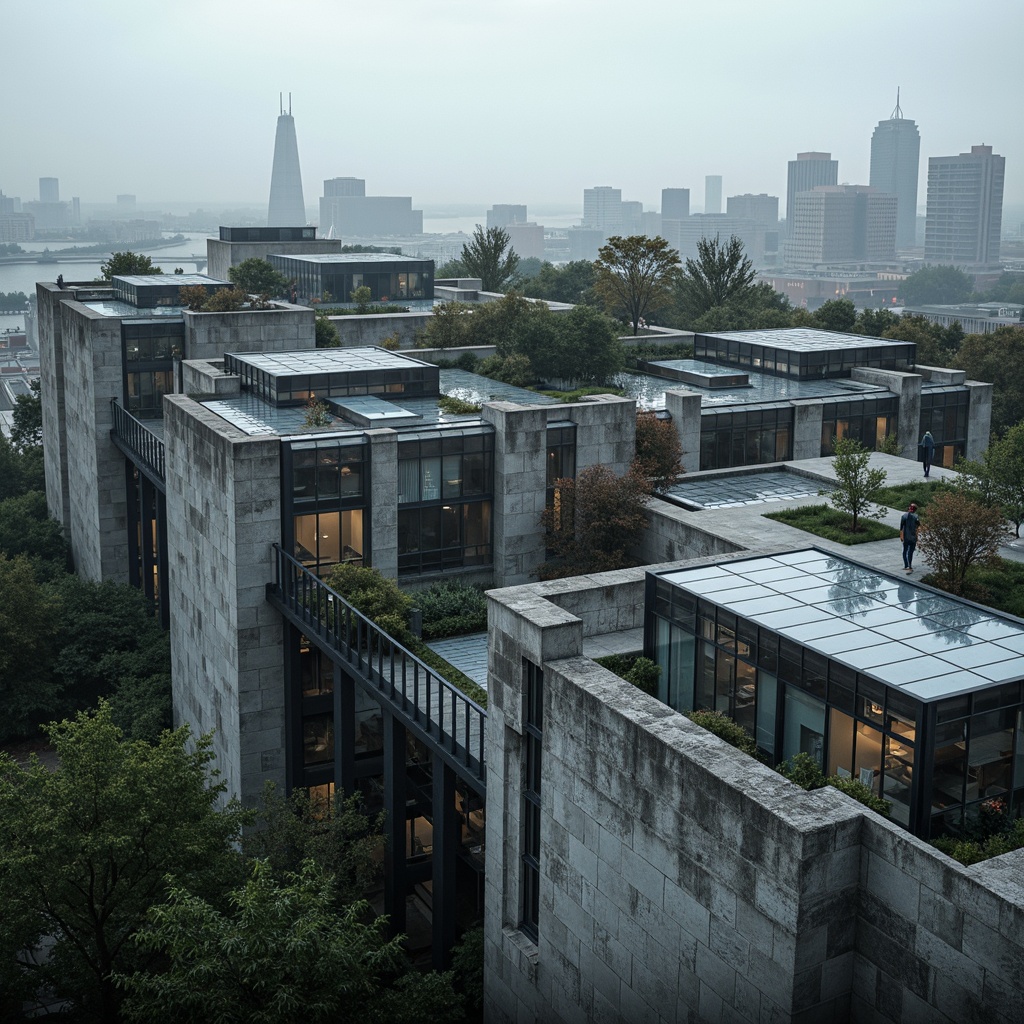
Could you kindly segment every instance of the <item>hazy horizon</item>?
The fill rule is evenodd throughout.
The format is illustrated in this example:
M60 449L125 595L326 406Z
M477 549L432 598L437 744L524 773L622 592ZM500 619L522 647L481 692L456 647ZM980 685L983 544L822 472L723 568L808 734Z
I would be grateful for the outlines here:
M928 157L959 153L984 142L1006 158L1005 206L1024 204L1024 141L1016 102L1024 79L1014 50L1024 12L1008 0L994 0L969 24L950 0L894 4L871 0L843 12L805 0L792 0L769 8L728 0L707 11L647 0L623 8L602 0L492 2L487 5L441 0L427 8L404 0L373 10L302 0L285 7L263 0L139 5L122 0L98 0L88 5L45 8L10 5L4 15L10 87L3 103L6 140L18 140L0 162L0 191L27 201L37 199L39 176L59 177L62 198L110 204L117 193L134 193L141 209L191 193L203 204L267 204L279 92L292 93L306 206L314 208L324 177L353 176L366 179L368 195L412 195L414 207L435 212L449 206L486 208L496 202L525 202L534 214L549 208L581 208L583 188L610 184L649 209L659 209L662 187L690 187L692 210L703 208L704 175L722 174L723 196L762 191L785 198L786 165L799 151L826 150L838 161L840 182L867 183L871 132L894 109L899 86L904 116L916 121L922 135L918 206L924 207Z

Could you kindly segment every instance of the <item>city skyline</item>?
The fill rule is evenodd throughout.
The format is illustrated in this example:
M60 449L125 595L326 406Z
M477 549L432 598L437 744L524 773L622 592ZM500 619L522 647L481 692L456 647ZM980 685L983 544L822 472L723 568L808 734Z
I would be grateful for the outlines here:
M631 9L637 37L624 41L620 20L590 16L603 5L566 0L553 10L531 0L472 8L452 0L441 0L429 11L400 0L384 14L298 0L282 27L279 4L228 0L206 8L191 0L143 12L120 0L102 0L84 8L62 8L56 22L44 24L39 9L12 9L4 20L10 38L25 41L11 55L10 80L32 83L3 105L7 138L19 140L5 156L0 187L6 194L33 200L41 176L59 177L62 194L95 203L133 192L141 204L186 199L267 202L279 92L292 93L300 160L307 183L348 174L373 181L380 194L412 194L416 206L461 202L579 203L584 188L606 183L655 210L663 187L688 187L700 194L702 177L721 173L724 196L761 192L784 196L787 163L800 151L829 151L839 162L839 183L868 183L871 130L888 115L898 86L904 111L921 128L921 182L930 157L955 154L985 143L1006 156L1006 205L1024 202L1024 139L1016 129L1013 81L993 90L990 67L1015 68L1012 31L991 33L992 22L1022 20L1015 6L1000 0L966 26L951 2L892 6L869 0L855 18L832 19L820 6L797 0L765 10L736 3L685 13L667 3L643 0ZM688 52L685 76L678 68L681 41L718 38L727 43L732 61L723 66L720 46ZM47 61L62 68L61 76L42 76L31 42L46 30ZM70 105L68 85L74 83L74 106L111 113L88 118L60 116ZM956 26L956 57L938 64ZM644 72L629 89L630 55Z

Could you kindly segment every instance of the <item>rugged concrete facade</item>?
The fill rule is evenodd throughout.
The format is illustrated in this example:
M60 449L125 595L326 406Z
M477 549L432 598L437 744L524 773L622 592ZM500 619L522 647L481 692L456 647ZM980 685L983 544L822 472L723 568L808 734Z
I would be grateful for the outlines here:
M217 280L228 281L230 268L250 258L266 259L270 254L285 255L299 255L340 252L342 245L341 239L321 239L294 241L256 242L240 242L223 240L215 238L207 238L207 275Z
M908 373L900 371L858 367L853 370L851 375L853 380L884 387L898 397L898 432L897 437L900 455L906 458L917 459L917 447L920 437L921 394L923 375L919 373Z
M541 521L546 499L547 423L570 421L576 424L576 472L603 464L618 476L626 473L635 452L635 402L609 395L578 403L557 406L531 407L505 402L485 403L480 417L495 427L495 450L493 531L494 541L494 579L499 586L528 581L545 558L545 536Z
M315 349L315 312L309 308L283 303L275 303L274 308L265 310L242 310L225 313L197 313L185 309L182 314L185 325L185 352L189 359L222 359L226 352L276 352Z
M640 569L574 581L543 584L490 593L485 1019L491 1022L647 1021L940 1022L1024 1020L1024 850L966 869L831 788L808 794L582 656L583 635L638 624ZM524 658L544 671L539 939L532 943L521 930Z
M267 603L265 587L274 577L272 547L281 537L279 438L247 436L183 395L165 397L165 425L169 587L174 724L188 723L196 734L215 729L214 749L229 792L248 802L258 797L266 780L285 784L284 628L280 615Z

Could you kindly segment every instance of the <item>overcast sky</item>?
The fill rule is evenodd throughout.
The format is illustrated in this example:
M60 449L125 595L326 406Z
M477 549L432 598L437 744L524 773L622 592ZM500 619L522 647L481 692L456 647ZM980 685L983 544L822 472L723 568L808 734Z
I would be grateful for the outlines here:
M922 133L919 205L924 206L928 156L958 153L984 142L1006 157L1006 203L1024 203L1024 64L1020 56L1024 9L1020 0L867 0L842 6L817 0L714 0L701 4L670 0L181 0L102 0L53 4L0 0L6 60L0 94L0 190L27 200L37 198L39 176L58 176L62 197L109 203L117 193L136 193L141 206L162 201L268 201L279 90L292 95L306 203L313 206L326 176L365 177L369 194L411 194L417 207L454 203L520 202L581 207L584 187L610 184L657 210L662 186L690 187L692 209L702 209L705 174L723 175L723 195L762 191L785 197L786 164L800 150L826 150L839 160L840 182L867 183L871 130L893 110L898 85L904 116L916 120Z

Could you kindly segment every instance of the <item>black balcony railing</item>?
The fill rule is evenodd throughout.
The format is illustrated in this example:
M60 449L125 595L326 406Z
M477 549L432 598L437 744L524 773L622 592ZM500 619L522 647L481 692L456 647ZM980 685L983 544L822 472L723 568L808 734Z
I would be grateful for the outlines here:
M272 596L309 637L342 655L340 660L372 685L382 698L427 745L443 756L460 774L480 787L484 785L484 734L486 711L342 598L311 571L275 544L276 582L271 585Z
M118 447L141 468L145 469L162 484L165 479L165 451L163 441L139 420L121 406L117 399L113 399L111 403L113 424L111 434Z

